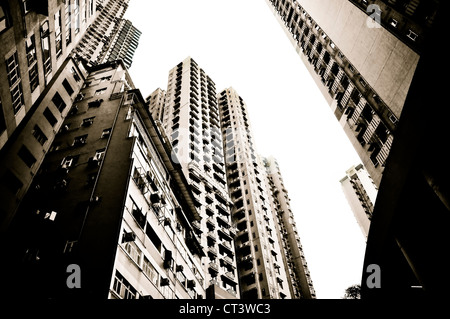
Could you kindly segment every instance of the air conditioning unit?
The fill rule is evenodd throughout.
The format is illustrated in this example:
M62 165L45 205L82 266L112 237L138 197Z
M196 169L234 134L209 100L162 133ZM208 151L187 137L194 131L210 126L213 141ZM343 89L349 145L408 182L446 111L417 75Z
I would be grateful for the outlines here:
M193 280L188 280L187 283L187 288L192 289L196 287L196 282Z
M160 286L168 286L170 283L169 279L167 278L161 278L160 282Z
M71 167L73 163L73 159L72 158L66 159L68 158L64 158L61 164L61 168L66 169L70 168Z
M137 235L132 232L125 232L123 235L122 239L122 243L131 242L135 240L136 236Z
M183 271L184 267L183 269L183 265L176 265L176 272L180 272Z
M159 193L157 192L150 194L150 200L153 204L160 203L161 201L161 197Z
M171 224L171 219L168 217L167 216L164 220L164 226L170 226Z

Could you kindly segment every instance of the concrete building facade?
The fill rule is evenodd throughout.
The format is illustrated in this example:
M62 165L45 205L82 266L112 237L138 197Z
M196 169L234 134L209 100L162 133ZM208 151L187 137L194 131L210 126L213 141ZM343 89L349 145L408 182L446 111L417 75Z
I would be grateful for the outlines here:
M95 17L95 0L74 0L64 1L60 0L38 1L14 1L2 1L0 8L0 66L0 149L3 147L30 110L33 110L41 95L60 68L65 62L66 58L84 35L87 28Z
M126 19L121 19L118 25L118 29L111 43L110 47L105 55L103 62L112 61L122 59L127 67L130 68L132 64L134 54L138 46L141 33L137 28L132 25L132 22Z
M427 35L437 8L438 1L432 1L426 5L424 1L354 1L340 0L336 1L288 0L267 0L268 4L318 86L376 184L379 185L403 106L419 59L423 41Z
M96 65L101 63L105 60L105 56L110 52L114 41L121 29L121 22L131 0L100 0L95 3L97 3L97 9L94 22L89 27L81 42L74 49L73 53L87 61L88 66Z
M85 67L92 64L93 58L96 62L101 51L93 52L86 46L87 42L94 50L100 49L98 34L107 37L107 32L103 34L105 27L112 30L118 26L111 13L122 17L129 1L107 1L105 10L93 0L55 1L12 1L2 4L4 26L0 34L2 45L0 49L4 55L4 65L0 60L0 76L5 78L0 87L0 161L1 193L0 198L3 204L0 210L1 234L6 229L52 143L55 135L59 130L64 119L69 113L69 107L73 102L83 98L79 93L85 79Z
M365 238L368 236L369 230L377 194L378 190L367 171L362 164L360 164L350 168L346 172L346 176L340 180L341 186L347 200L358 224Z
M57 135L13 223L8 258L4 264L13 282L6 282L12 290L27 287L40 290L39 298L136 299L140 298L155 299L206 298L206 281L201 262L204 253L192 224L200 220L194 197L178 162L174 160L168 140L152 119L142 95L135 89L123 63L119 61L89 68L82 91L84 97L67 106L71 111L64 121L63 127ZM70 268L80 272L79 283L76 278L69 280Z
M234 244L235 228L232 221L230 208L232 203L228 193L225 171L225 161L223 153L222 137L217 100L215 83L193 59L189 57L170 70L169 74L164 106L162 114L162 124L173 147L173 153L179 161L192 188L202 219L198 226L198 232L201 236L201 242L207 253L207 257L204 263L205 271L207 275L206 281L209 285L208 290L208 298L239 298L239 280L237 274L235 248Z
M233 205L232 213L237 230L235 241L242 298L249 299L277 299L292 298L289 288L287 273L282 257L282 247L277 235L276 218L270 204L270 195L265 182L266 178L264 165L256 152L247 109L244 101L232 87L220 92L218 99L222 132L224 137L224 152L226 161L229 192Z
M313 283L301 242L299 233L297 229L294 215L290 205L290 198L284 184L279 165L274 157L263 158L264 165L266 169L266 179L267 187L272 198L271 203L271 207L276 217L277 236L282 248L281 253L287 277L287 284L291 293L291 298L300 299L315 299L316 295Z
M149 107L149 109L152 115L154 120L162 122L163 120L162 115L163 115L166 92L167 91L160 89L162 88L158 88L149 95L146 99L146 101Z

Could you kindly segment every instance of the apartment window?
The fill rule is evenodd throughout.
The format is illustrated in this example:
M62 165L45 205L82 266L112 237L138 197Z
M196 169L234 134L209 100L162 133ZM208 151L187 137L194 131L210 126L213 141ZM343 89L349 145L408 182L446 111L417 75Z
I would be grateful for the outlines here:
M158 279L158 274L155 268L148 259L144 256L143 266L143 270L150 280L154 285L157 285Z
M163 295L166 299L173 299L175 298L175 294L172 288L171 289L168 282L167 284L161 287L160 286L160 290ZM169 279L166 280L169 281Z
M58 121L49 108L48 107L44 110L43 114L44 116L52 127L54 127L57 123Z
M42 56L44 68L44 71L45 75L49 74L52 70L51 61L50 38L49 23L50 22L46 21L41 25L40 32L41 40Z
M41 145L44 145L45 143L48 139L47 137L39 127L40 126L35 125L32 131L32 134Z
M80 0L75 0L74 3L74 7L75 25L75 31L74 29L75 34L78 34L80 30Z
M58 92L56 92L52 99L52 101L60 112L62 113L66 106L66 104Z
M82 23L84 24L86 23L87 15L87 11L88 9L87 4L87 0L84 0L83 4L82 17Z
M72 40L71 33L71 7L68 1L66 1L65 8L65 17L66 33L65 38L66 42L66 46L70 44Z
M106 76L108 77L103 77L100 79L100 83L108 81L110 81L112 76Z
M99 99L92 101L88 103L88 106L89 108L94 107L100 107L100 106L103 101L103 99Z
M124 246L125 251L127 252L130 257L135 263L139 265L142 253L140 249L137 246L135 242L126 242Z
M59 10L55 13L54 17L55 31L55 39L56 57L59 58L62 54L62 37L61 18L61 10Z
M26 14L31 11L31 0L24 0L20 1L22 2L23 13Z
M87 118L83 119L82 124L80 125L87 127L85 126L89 126L93 124L94 120L95 117L89 117L91 118Z
M398 120L395 115L391 114L390 113L389 120L394 124L395 124L399 121Z
M137 293L136 289L117 271L114 280L113 287L113 291L119 296L123 299L136 299Z
M27 55L28 67L28 74L30 82L30 87L32 93L38 86L39 84L39 76L37 63L36 50L36 43L34 38L34 34L33 33L25 42L25 47Z
M35 64L29 68L29 79L31 92L33 92L39 85L39 80L38 67L37 63L33 63Z
M102 160L102 158L103 158L106 151L106 150L104 147L103 149L97 150L94 156L94 160L95 159L98 161Z
M6 188L15 194L22 188L23 184L10 170L7 170L0 180Z
M101 88L103 89L99 89L95 91L94 95L96 96L104 94L106 92L106 88Z
M12 101L12 105L14 110L14 115L18 112L24 103L20 74L17 51L8 58L6 60L7 73Z
M182 287L186 287L186 279L187 281L186 277L182 271L178 271L180 272L177 272L177 279L180 283Z
M18 155L27 166L31 168L34 164L36 161L36 159L26 146L25 147L23 144L18 153Z
M28 66L34 65L33 64L36 60L37 59L36 54L35 38L34 34L27 38L25 42L26 46L26 52L28 64Z
M74 167L77 163L79 159L80 155L75 155L73 156L68 156L63 159L61 163L61 167L63 168L67 168Z
M416 40L418 36L418 34L414 32L410 29L409 28L407 35L407 37L414 41L416 41Z
M63 83L62 81L63 86L68 94L71 96L74 92L74 91L70 84L67 80L68 79L64 79Z
M10 27L11 25L10 21L11 21L9 16L8 15L8 8L6 2L4 5L3 1L0 5L0 33Z
M397 27L398 23L398 21L396 19L392 18L391 18L389 23L390 23L391 26L396 27Z
M81 79L77 71L76 71L75 67L73 67L71 68L71 72L73 75L74 79L76 82L80 82L81 80Z
M87 139L88 135L86 133L85 135L79 136L74 138L73 144L71 145L76 146L80 146L86 144Z
M109 129L104 129L102 133L101 138L108 138L110 136L112 128L107 128Z
M90 16L94 15L94 0L89 0L89 10Z
M58 142L53 142L49 150L49 152L53 152L59 150L61 148L62 142L56 141Z

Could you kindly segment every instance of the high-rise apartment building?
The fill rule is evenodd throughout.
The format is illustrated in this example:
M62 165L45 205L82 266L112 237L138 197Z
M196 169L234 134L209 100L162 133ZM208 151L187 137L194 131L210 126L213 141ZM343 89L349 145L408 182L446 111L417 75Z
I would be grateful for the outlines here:
M112 41L109 49L105 55L104 62L109 61L114 61L120 59L122 59L127 67L130 68L131 66L134 54L138 46L141 33L137 28L132 25L132 22L126 19L121 19L118 25L118 30Z
M158 88L149 95L146 99L146 101L149 107L149 109L152 115L154 120L162 122L163 121L162 117L164 109L164 105L165 101L166 91L161 89L162 88Z
M123 21L123 17L128 7L130 0L97 0L97 9L95 21L90 25L86 33L86 34L74 50L74 53L85 60L89 66L96 65L102 63L107 55L111 53L111 50L117 40L118 35L124 27ZM81 0L75 0L76 3Z
M13 1L2 4L4 26L1 31L0 36L3 44L0 49L5 54L4 68L0 68L0 76L5 77L0 86L0 200L3 204L0 208L0 233L6 229L52 143L55 135L68 113L70 104L84 96L78 94L84 82L85 67L98 59L102 47L100 43L103 36L107 39L110 30L117 29L116 17L122 17L129 1L103 1L107 9L97 8L95 0L81 0L35 2L27 1Z
M368 235L377 193L377 189L367 171L362 164L352 167L346 171L346 176L340 180L342 189L359 226L364 236L366 239Z
M224 151L227 168L227 175L229 191L233 204L232 213L237 230L235 241L242 298L249 299L275 299L292 298L289 287L290 285L288 272L283 261L283 248L278 236L277 220L271 205L271 194L266 183L266 171L263 163L256 152L247 109L244 101L232 87L221 92L218 99L221 125L224 141Z
M433 22L439 1L421 1L417 0L401 1L357 1L339 0L335 1L319 0L267 0L268 4L326 99L377 186L379 185L387 158L393 141L397 125L420 55L423 43Z
M0 101L0 150L4 146L24 119L29 117L31 113L35 111L35 106L42 94L44 94L53 77L58 75L60 68L65 62L66 58L85 33L86 29L95 17L95 0L74 0L64 1L60 0L42 1L1 1L0 8Z
M266 181L272 197L271 206L273 212L275 213L278 230L277 235L282 247L282 256L288 278L287 284L291 292L291 297L297 299L301 298L308 299L313 299L316 297L314 287L296 225L295 218L290 206L290 199L284 184L279 165L274 157L263 158L267 176Z
M234 296L246 299L315 298L315 294L304 257L286 195L281 202L289 217L289 226L276 214L281 214L280 203L274 191L283 184L278 170L275 178L276 184L269 185L266 164L256 152L245 102L233 88L223 90L220 94L216 94L215 84L190 56L170 71L167 90L156 89L146 100L155 119L161 120L173 146L174 153L184 167L204 220L199 225L199 234L203 231L202 242L207 254L206 271L212 284L208 290L208 297L219 298ZM289 250L289 245L294 244L290 239L295 241L295 250Z
M8 275L5 281L5 290L13 297L15 291L38 290L39 294L35 298L59 298L76 297L97 299L174 298L206 298L206 281L201 262L205 255L193 226L200 218L193 195L180 165L172 153L172 148L164 134L152 119L140 91L135 89L122 60L88 68L82 90L83 97L66 105L70 111L52 144L13 222L4 252L6 257L1 267Z
M198 226L198 232L201 236L201 242L206 251L205 272L207 274L208 292L208 298L239 298L239 293L235 249L234 245L235 227L232 221L230 208L232 203L228 193L225 171L225 161L223 153L222 136L217 100L215 83L195 61L189 57L180 63L169 72L164 108L162 113L163 125L173 147L173 153L180 162L196 199L196 204L199 209L202 219Z

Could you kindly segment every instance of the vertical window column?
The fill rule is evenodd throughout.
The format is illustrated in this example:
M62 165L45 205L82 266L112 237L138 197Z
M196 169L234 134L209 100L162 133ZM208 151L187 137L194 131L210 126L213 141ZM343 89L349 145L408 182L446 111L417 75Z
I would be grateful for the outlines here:
M23 94L19 67L18 60L17 51L8 58L6 60L7 73L9 84L12 101L12 106L15 114L17 114L21 108L24 104Z
M26 50L28 65L28 70L30 86L31 92L32 92L38 87L39 83L39 79L38 68L36 52L35 38L34 34L27 38L25 42L26 44Z
M59 58L62 54L62 37L61 18L61 10L59 10L55 13L54 17L55 31L55 39L56 57Z
M69 1L66 1L65 8L65 36L66 46L67 46L72 42L71 31L71 7Z
M50 22L46 21L41 25L41 31L40 29L41 37L42 56L44 68L44 73L46 77L50 74L52 70L51 59L50 35L49 28L49 23Z
M74 3L74 7L75 25L75 34L78 34L80 30L80 0L75 0Z

